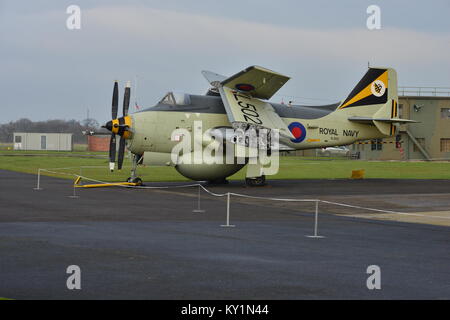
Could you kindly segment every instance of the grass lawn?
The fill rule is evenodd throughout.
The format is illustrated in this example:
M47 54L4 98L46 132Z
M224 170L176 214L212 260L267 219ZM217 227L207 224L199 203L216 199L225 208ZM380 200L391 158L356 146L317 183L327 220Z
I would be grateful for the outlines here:
M13 148L13 143L6 143L0 142L0 150L12 150Z
M399 162L363 161L340 159L292 157L280 157L280 169L277 175L267 177L271 179L323 179L350 178L352 170L365 169L365 178L393 178L416 179L450 179L450 162ZM124 167L121 171L109 172L107 153L92 153L82 152L66 153L56 152L49 155L27 156L30 152L36 155L35 151L24 152L18 156L6 156L11 153L4 151L0 153L0 169L31 173L37 174L38 168L63 168L70 167L70 169L57 169L58 172L78 174L102 181L125 181L129 174L130 160L126 158L124 162ZM189 181L171 167L138 167L138 174L145 181ZM231 179L245 179L245 169L232 176ZM43 174L73 179L72 175L53 174L42 172ZM80 166L98 166L101 168L84 168L80 170ZM89 158L88 155L94 155L98 157Z

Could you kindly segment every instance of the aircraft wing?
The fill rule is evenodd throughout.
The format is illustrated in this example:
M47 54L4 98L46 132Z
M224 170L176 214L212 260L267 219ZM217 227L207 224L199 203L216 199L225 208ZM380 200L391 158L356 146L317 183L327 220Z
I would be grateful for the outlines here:
M209 71L202 71L203 75L212 86L216 88L223 86L243 92L247 93L253 97L263 99L269 99L291 78L275 72L258 66L252 66L230 77L228 77Z
M257 128L274 129L278 129L280 134L280 138L284 137L290 139L295 139L285 123L276 112L270 103L244 94L236 90L234 90L226 86L220 86L219 91L229 120L235 129L240 128L246 129L251 126Z
M286 125L276 112L270 103L262 101L271 97L291 78L258 66L252 66L228 78L222 75L208 71L202 71L203 75L214 88L218 90L222 99L229 121L235 129L241 128L245 131L251 127L258 129L279 129L280 139L296 139Z
M265 99L269 99L291 78L275 72L258 66L252 66L228 78L221 81L222 86L244 92L255 98Z
M213 87L217 88L219 87L221 82L227 79L227 77L210 71L202 71L202 74L206 79Z

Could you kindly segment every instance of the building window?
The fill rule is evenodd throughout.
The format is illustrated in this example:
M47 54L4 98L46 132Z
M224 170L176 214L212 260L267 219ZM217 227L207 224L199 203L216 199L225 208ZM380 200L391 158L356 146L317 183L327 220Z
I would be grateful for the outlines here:
M372 140L371 141L371 150L382 150L382 139L374 139Z
M441 108L441 119L450 119L450 108Z
M442 138L440 141L440 151L443 152L450 152L450 139L448 138Z
M382 140L382 139L377 139L377 150L382 150L382 145L383 147Z
M15 136L15 138L14 142L17 143L21 143L22 141L22 136Z
M417 141L423 149L425 146L425 138L416 138ZM413 147L413 151L416 152L420 152L420 151L417 145L414 143Z

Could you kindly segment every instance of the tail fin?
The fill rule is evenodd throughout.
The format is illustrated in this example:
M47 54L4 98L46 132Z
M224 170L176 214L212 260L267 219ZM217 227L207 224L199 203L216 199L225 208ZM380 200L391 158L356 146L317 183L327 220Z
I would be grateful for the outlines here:
M337 109L344 109L356 107L362 107L371 106L372 112L376 104L377 105L383 105L390 100L398 101L397 90L397 75L395 70L391 68L370 68L367 72L348 96Z
M402 122L401 120L397 121L398 117L397 112L398 101L397 88L397 75L395 70L391 68L370 68L345 100L340 105L337 110L348 114L349 120L358 122L374 124L381 133L388 136L395 134L395 128L393 123L398 122Z

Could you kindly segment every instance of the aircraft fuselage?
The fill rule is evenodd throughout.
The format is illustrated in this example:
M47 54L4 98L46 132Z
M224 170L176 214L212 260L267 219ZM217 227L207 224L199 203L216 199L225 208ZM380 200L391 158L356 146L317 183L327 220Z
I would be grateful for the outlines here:
M169 153L178 142L171 140L172 131L183 127L189 131L194 131L194 125L201 123L202 130L219 127L231 127L221 98L216 96L203 96L191 95L190 105L180 105L160 103L155 106L130 115L132 124L133 133L132 138L128 140L128 148L132 153L141 154L146 151ZM350 144L356 141L386 137L373 126L349 121L347 113L333 111L338 104L325 106L289 106L282 104L270 103L298 139L288 141L287 145L293 149L298 150Z

